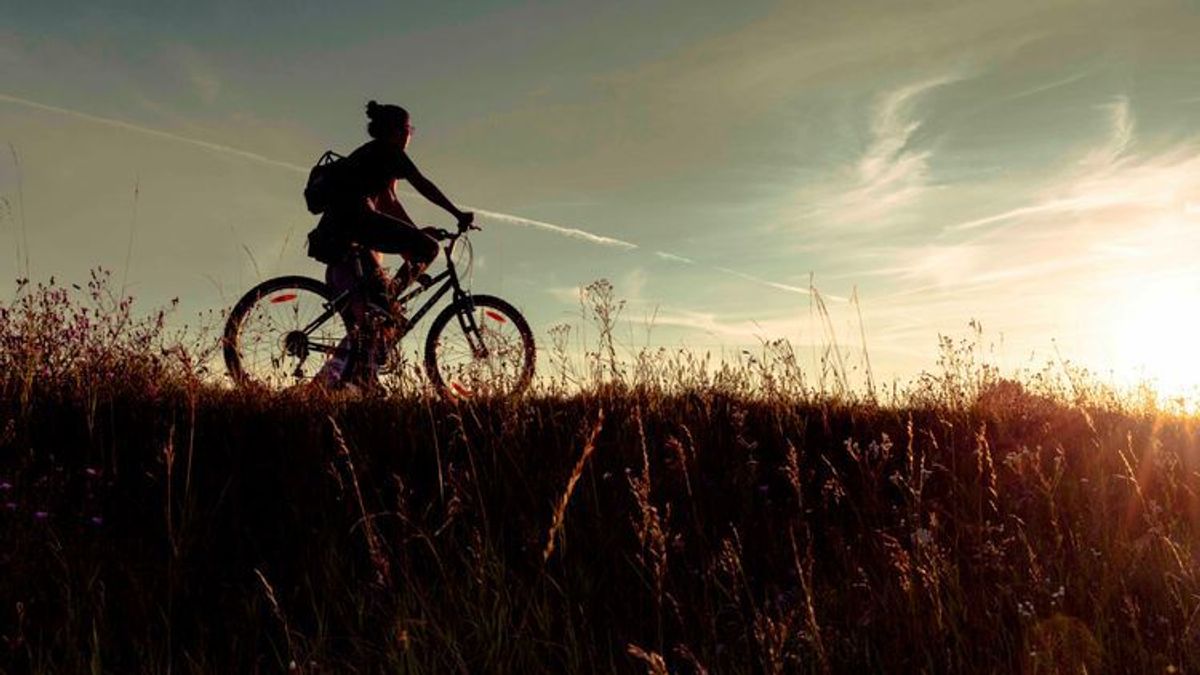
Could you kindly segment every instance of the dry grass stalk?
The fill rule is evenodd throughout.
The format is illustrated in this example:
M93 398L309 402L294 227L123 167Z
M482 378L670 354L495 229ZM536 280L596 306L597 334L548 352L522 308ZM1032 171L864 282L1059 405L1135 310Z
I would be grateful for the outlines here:
M977 472L981 482L981 486L986 493L987 514L991 516L997 513L997 502L998 498L997 485L997 477L990 447L986 437L986 425L982 425L976 435L976 446Z
M676 656L685 661L691 666L695 675L709 675L709 671L690 649L685 644L678 644L674 649Z
M680 441L674 437L669 437L666 442L666 446L669 451L678 469L683 476L686 492L690 500L694 498L690 474L689 462L686 451Z
M810 538L806 540L805 552L803 558L801 557L794 530L789 530L789 534L794 563L804 597L804 619L812 645L817 654L822 673L829 674L832 670L822 636L821 628L817 620L815 608L812 573L814 560Z
M345 462L360 514L361 520L371 562L376 573L375 583L383 587L390 588L391 582L390 567L372 518L367 512L361 489L348 445L340 428L332 416L328 416L333 432L338 452Z
M543 552L543 562L547 562L554 551L556 539L560 535L564 522L566 509L576 484L581 476L582 472L595 448L595 443L603 426L604 416L603 409L599 409L597 419L591 431L580 456L573 469L566 486L553 515L552 523L547 535L547 542Z
M669 675L670 671L668 669L664 659L661 655L653 651L648 652L634 644L629 644L626 649L628 654L646 665L648 675Z
M296 653L289 624L276 595L274 588L260 569L255 567L254 571L260 583L273 614L281 626L285 639L289 662L288 667L289 672L298 672Z
M640 407L634 409L642 454L642 471L640 476L627 477L641 519L634 524L639 543L638 560L651 574L654 584L656 613L661 627L664 582L667 566L667 536L662 522L670 518L670 504L667 505L666 518L660 517L658 508L653 504L651 497L651 478L648 451Z

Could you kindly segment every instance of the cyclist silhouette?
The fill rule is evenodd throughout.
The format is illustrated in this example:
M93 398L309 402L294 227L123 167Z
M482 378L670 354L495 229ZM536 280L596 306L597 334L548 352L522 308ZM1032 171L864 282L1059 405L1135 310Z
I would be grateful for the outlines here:
M335 251L322 257L327 263L326 282L337 291L351 288L362 274L372 281L372 296L385 303L418 278L436 258L440 250L437 240L431 235L435 228L417 228L394 193L397 180L404 179L420 194L455 217L461 228L471 224L475 214L458 209L436 185L422 174L406 153L414 129L408 111L398 106L371 101L366 105L367 133L372 139L354 150L346 159L338 191L317 226ZM339 372L343 365L331 360L317 378L327 384L346 383L371 385L375 383L381 352L387 349L391 331L376 329L365 320L367 297L352 302L349 313L355 329L370 342L373 357L349 373ZM402 255L405 262L393 278L389 280L382 266L382 253ZM393 314L399 316L403 308L392 307Z

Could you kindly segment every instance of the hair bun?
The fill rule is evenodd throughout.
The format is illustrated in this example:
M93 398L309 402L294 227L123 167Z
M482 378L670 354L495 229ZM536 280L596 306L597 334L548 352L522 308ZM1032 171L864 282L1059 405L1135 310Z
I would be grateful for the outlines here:
M376 101L372 100L367 103L366 109L366 113L369 118L374 119L378 113L381 107Z

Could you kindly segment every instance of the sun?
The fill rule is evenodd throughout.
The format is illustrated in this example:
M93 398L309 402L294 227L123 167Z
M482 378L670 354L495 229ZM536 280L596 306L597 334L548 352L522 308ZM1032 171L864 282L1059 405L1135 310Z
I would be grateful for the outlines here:
M1151 382L1162 395L1193 397L1200 393L1200 278L1182 280L1177 277L1169 281L1153 281L1143 284L1131 283L1123 298L1118 299L1107 312L1108 335L1101 339L1111 357L1111 366L1114 373L1128 384L1144 381Z

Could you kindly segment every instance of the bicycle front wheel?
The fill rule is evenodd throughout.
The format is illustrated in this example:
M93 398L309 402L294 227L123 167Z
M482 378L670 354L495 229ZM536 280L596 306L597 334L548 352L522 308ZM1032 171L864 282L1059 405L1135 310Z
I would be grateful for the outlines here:
M425 368L434 386L446 396L459 399L486 396L515 396L529 388L534 373L536 353L532 331L524 317L509 303L499 298L485 295L475 295L463 299L444 309L434 320L425 343Z
M314 279L298 276L287 276L268 280L252 289L236 303L227 320L224 335L224 358L229 375L238 386L254 386L277 390L308 382L318 375L334 382L348 368L353 352L349 317L333 307L334 292L326 285Z

